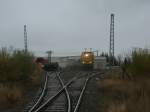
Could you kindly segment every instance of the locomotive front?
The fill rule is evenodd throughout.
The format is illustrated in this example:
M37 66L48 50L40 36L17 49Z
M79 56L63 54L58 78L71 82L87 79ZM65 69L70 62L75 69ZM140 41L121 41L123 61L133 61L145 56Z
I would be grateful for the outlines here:
M92 65L94 62L94 53L93 52L89 52L85 51L86 52L82 52L81 57L81 63L85 65Z

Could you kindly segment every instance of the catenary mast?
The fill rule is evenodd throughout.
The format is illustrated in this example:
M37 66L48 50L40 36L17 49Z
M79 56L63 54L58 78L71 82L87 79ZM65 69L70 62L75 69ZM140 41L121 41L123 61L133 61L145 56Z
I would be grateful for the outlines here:
M114 65L114 14L111 14L111 18L110 27L110 42L109 55L110 59L109 57L110 65Z
M25 51L26 53L28 51L27 46L27 34L26 25L24 25L24 45L25 49L24 47Z

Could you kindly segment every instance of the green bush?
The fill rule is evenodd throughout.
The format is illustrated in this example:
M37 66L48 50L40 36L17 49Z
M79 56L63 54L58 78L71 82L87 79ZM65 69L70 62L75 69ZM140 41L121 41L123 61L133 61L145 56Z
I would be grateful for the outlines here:
M0 78L1 76L0 81L1 83L16 82L21 81L25 81L30 80L30 76L34 71L36 68L34 63L33 62L34 57L33 54L28 52L26 53L23 51L18 50L14 50L12 53L7 50L6 48L2 48L0 51Z
M148 53L143 51L139 52L135 52L135 50L132 54L132 63L130 67L131 71L135 74L149 74L150 72L150 54L148 54Z
M127 59L127 61L124 61L123 67L124 66L125 66L128 72L132 74L134 77L139 76L150 76L150 54L148 52L142 51L133 51L130 58L129 57L125 59Z
M5 107L7 108L11 106L15 108L17 106L15 105L21 104L25 101L27 94L28 96L27 92L29 89L29 87L33 89L39 87L42 83L42 70L38 64L34 63L34 56L33 54L29 52L25 52L21 50L13 50L13 51L6 48L1 48L0 51L0 105L1 103L0 111L2 106L2 108L6 108Z

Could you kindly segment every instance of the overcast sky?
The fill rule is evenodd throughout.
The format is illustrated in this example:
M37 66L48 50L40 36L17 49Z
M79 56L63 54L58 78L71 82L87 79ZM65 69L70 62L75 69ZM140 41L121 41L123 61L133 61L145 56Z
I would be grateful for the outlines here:
M93 48L94 50L98 50L107 52L109 49L109 44L110 14L113 13L115 14L115 55L119 54L133 47L150 47L150 0L0 0L0 46L11 46L22 49L24 48L23 35L23 25L26 24L28 33L28 46L30 50L36 52L36 54L41 54L50 49L54 51L55 55L79 55L80 51L84 50L84 48Z

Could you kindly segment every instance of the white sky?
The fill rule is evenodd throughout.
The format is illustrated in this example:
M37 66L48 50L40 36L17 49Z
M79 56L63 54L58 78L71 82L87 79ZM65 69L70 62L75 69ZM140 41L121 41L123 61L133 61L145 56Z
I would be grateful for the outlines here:
M48 50L53 50L55 55L79 55L81 51L85 48L91 48L101 51L108 52L109 48L109 40L110 14L113 13L115 14L115 55L119 54L133 47L150 47L150 12L149 14L150 6L150 0L0 0L0 47L5 46L11 46L22 49L24 48L23 35L23 25L27 23L28 37L28 43L29 49L37 54L44 54Z

